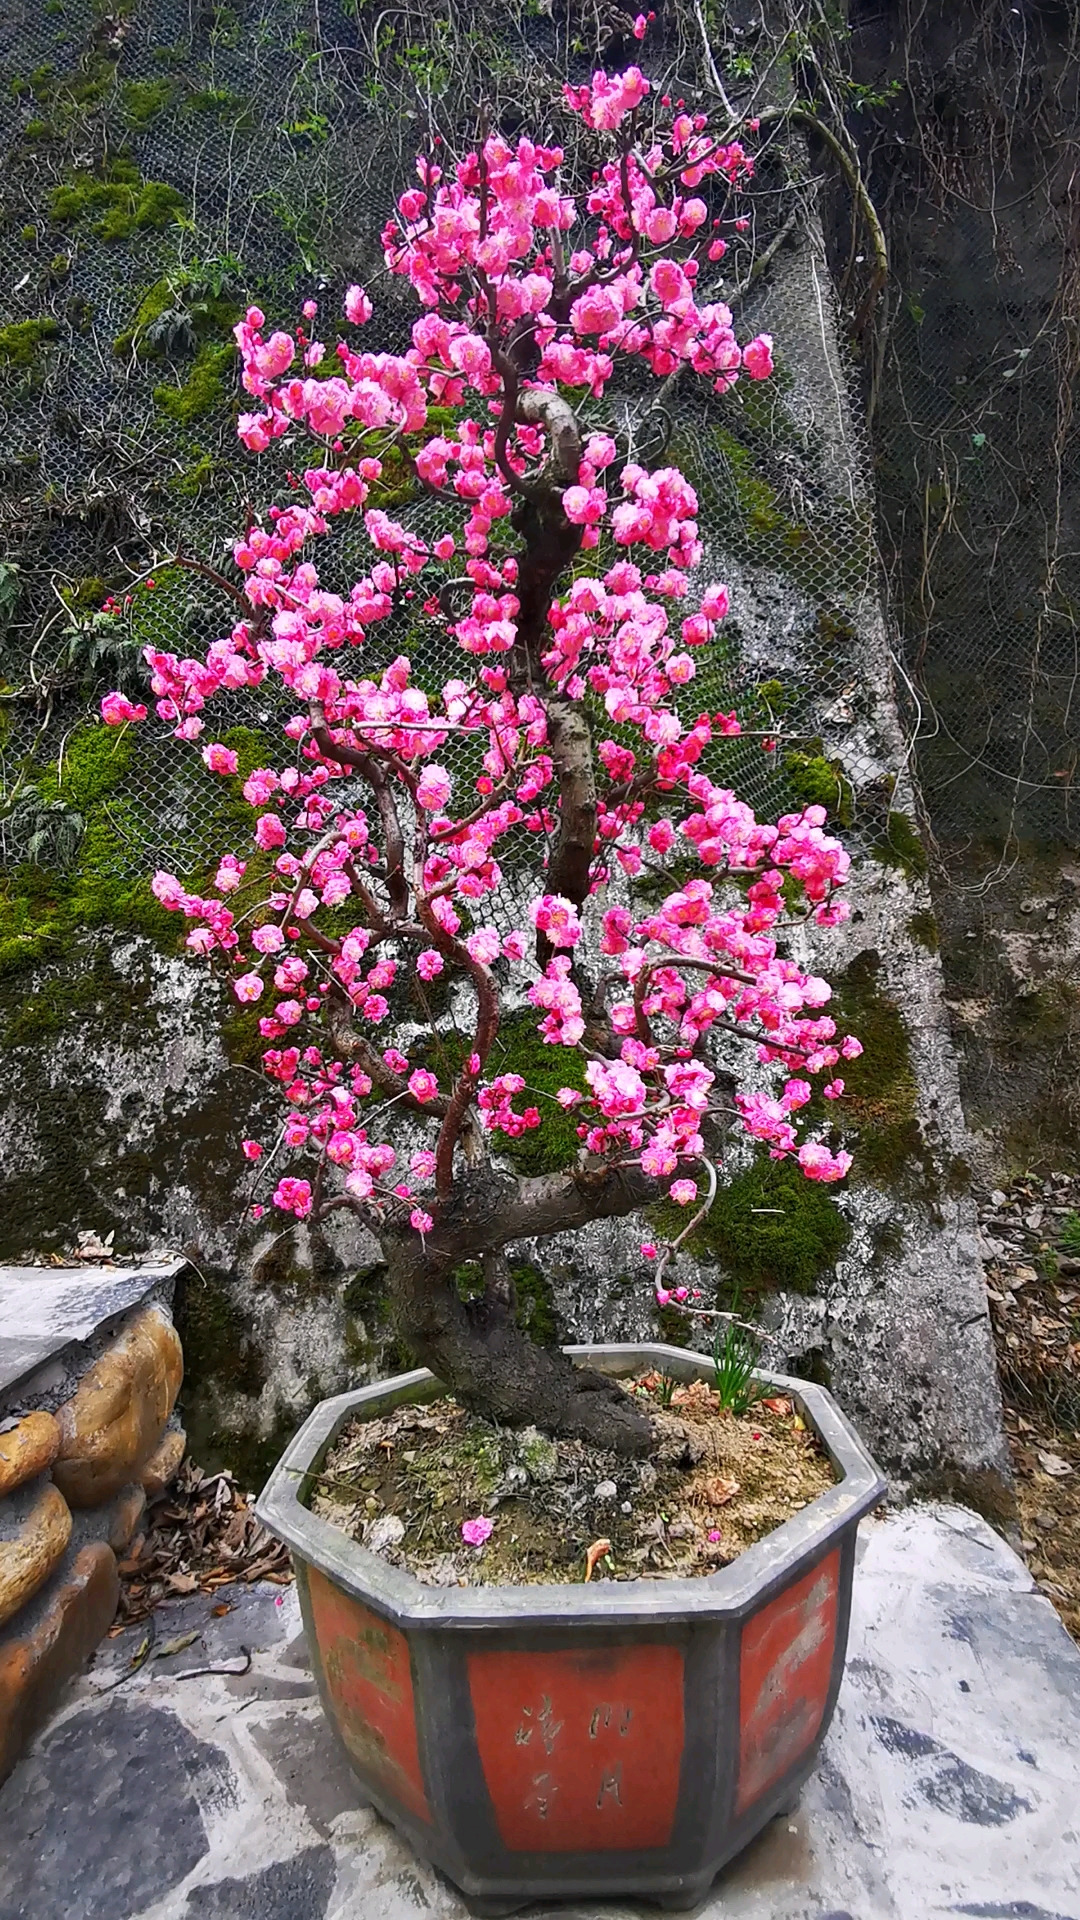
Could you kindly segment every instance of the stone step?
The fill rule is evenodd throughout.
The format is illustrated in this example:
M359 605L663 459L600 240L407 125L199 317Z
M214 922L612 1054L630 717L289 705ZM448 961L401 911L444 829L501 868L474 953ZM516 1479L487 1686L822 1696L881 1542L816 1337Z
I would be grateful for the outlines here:
M27 1741L59 1703L65 1685L82 1667L112 1622L118 1595L117 1555L129 1545L150 1497L164 1490L183 1459L184 1437L171 1417L182 1374L182 1354L170 1311L174 1283L183 1260L132 1267L0 1268L0 1781L11 1771Z

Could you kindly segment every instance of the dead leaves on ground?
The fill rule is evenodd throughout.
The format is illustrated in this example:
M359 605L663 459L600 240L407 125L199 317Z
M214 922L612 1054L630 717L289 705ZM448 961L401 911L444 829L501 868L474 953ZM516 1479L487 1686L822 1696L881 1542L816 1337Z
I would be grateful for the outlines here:
M118 1566L121 1576L120 1627L144 1618L164 1599L217 1591L238 1583L251 1584L261 1579L283 1586L293 1579L287 1548L264 1529L252 1512L252 1496L240 1492L230 1472L207 1475L188 1459L171 1487L148 1510L148 1530L136 1537Z

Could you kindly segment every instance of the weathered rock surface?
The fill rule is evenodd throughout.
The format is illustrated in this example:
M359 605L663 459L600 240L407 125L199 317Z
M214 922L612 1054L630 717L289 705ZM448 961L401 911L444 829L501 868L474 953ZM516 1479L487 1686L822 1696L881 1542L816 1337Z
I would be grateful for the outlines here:
M165 1434L140 1474L141 1484L147 1498L152 1499L165 1490L177 1473L183 1460L186 1448L186 1433L178 1429Z
M66 1501L55 1486L46 1483L27 1513L17 1516L11 1537L0 1540L0 1626L6 1624L43 1585L60 1561L71 1538L72 1517ZM7 1517L0 1513L0 1523Z
M142 1484L134 1483L124 1489L113 1504L106 1537L109 1546L119 1554L128 1546L140 1525L146 1510L147 1497Z
M57 1418L61 1434L60 1452L53 1470L55 1481L73 1507L95 1506L113 1497L139 1473L157 1447L176 1398L184 1370L181 1343L165 1310L155 1305L140 1312L85 1376L73 1397L60 1408Z
M119 1586L115 1555L109 1546L101 1542L83 1547L53 1593L46 1594L26 1622L16 1620L0 1638L0 1782L7 1777L31 1735L51 1711L65 1682L80 1670L111 1622L116 1608ZM93 1759L86 1755L87 1772L92 1771Z
M0 1432L0 1497L6 1495L46 1470L54 1462L60 1446L60 1433L56 1420L48 1412L34 1411L19 1421L17 1425L5 1432Z

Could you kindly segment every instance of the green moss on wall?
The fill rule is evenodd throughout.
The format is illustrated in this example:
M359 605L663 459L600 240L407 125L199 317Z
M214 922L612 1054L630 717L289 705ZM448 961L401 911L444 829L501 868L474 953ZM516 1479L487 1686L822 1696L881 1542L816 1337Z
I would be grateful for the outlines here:
M129 156L119 155L103 163L100 173L79 169L52 190L49 199L50 218L59 225L71 225L87 219L94 233L105 242L127 239L136 231L162 230L183 217L186 204L180 193L167 183L144 180Z
M28 370L37 366L43 349L47 343L55 338L59 330L57 322L49 316L41 316L12 323L0 329L0 367Z
M144 129L153 123L170 103L175 91L175 83L167 78L149 81L130 80L121 87L121 99L124 113L129 124L138 129Z
M177 272L160 277L141 293L129 324L113 339L114 352L125 358L134 348L139 359L148 359L163 354L164 348L154 337L154 324L170 312L182 312L191 335L206 344L225 345L242 309L233 299L200 293L198 298L193 298L183 273Z
M940 944L940 933L935 914L930 910L922 910L911 916L908 922L908 931L912 939L931 953L938 952Z
M786 754L784 763L789 783L796 797L807 805L823 805L840 825L850 826L853 816L853 788L845 775L840 760L829 760L824 754L819 741L811 744L810 751L791 751Z
M519 1112L529 1105L538 1106L542 1125L511 1141L501 1134L497 1138L498 1151L506 1156L518 1172L531 1177L558 1170L574 1163L581 1146L576 1130L579 1121L574 1111L564 1112L554 1097L562 1086L585 1092L583 1057L567 1048L545 1045L537 1030L538 1013L528 1009L503 1020L485 1072L491 1076L507 1072L519 1073L526 1081L526 1091L513 1102Z
M803 1293L812 1292L819 1278L833 1266L849 1242L850 1227L829 1189L807 1179L794 1163L761 1158L719 1190L710 1211L686 1245L698 1259L719 1263L744 1300L774 1289ZM650 1219L664 1237L674 1237L687 1226L686 1212L667 1201L650 1213Z
M218 86L198 89L188 95L183 106L184 116L195 116L207 119L217 119L245 130L252 130L257 124L257 117L249 97L227 87Z
M870 847L871 855L881 864L904 872L909 879L923 876L927 873L928 862L926 850L914 824L908 815L900 811L890 811L883 830Z
M840 977L829 1011L841 1032L851 1032L861 1040L865 1052L858 1059L841 1063L846 1091L837 1116L841 1124L857 1129L854 1174L887 1188L898 1185L914 1160L920 1163L927 1178L931 1173L917 1117L917 1087L911 1061L909 1038L898 1006L880 987L880 956L870 949L858 955Z
M198 352L187 379L178 387L161 384L154 388L154 399L157 409L182 425L189 425L223 404L227 396L226 381L237 358L235 344L229 342L222 344L207 343Z
M208 452L202 451L182 472L172 477L168 483L170 492L183 499L196 499L215 485L221 464Z
M176 949L179 931L176 917L167 913L154 898L146 878L130 874L130 845L138 832L129 801L117 791L130 768L131 744L128 735L100 725L88 725L71 736L61 760L42 775L36 785L44 805L61 802L83 821L83 833L76 858L64 873L25 865L8 872L0 883L0 975L21 971L41 960L61 957L85 927L106 925L146 935L169 952Z

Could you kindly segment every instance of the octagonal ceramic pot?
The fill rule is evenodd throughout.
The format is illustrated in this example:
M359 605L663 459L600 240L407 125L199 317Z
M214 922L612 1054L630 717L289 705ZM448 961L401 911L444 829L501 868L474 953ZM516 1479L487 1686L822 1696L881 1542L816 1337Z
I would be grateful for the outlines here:
M726 1567L707 1578L438 1589L389 1564L307 1509L313 1478L345 1424L443 1391L430 1372L419 1370L321 1403L297 1435L259 1497L257 1517L291 1547L309 1644L324 1706L368 1798L484 1914L507 1914L532 1901L634 1894L675 1910L697 1904L717 1872L792 1798L811 1770L831 1717L843 1670L858 1521L884 1494L884 1481L848 1422L825 1390L780 1376L760 1375L771 1390L791 1395L822 1440L837 1473L837 1484ZM710 1359L652 1343L569 1349L575 1360L618 1375L656 1368L684 1380L711 1377Z

